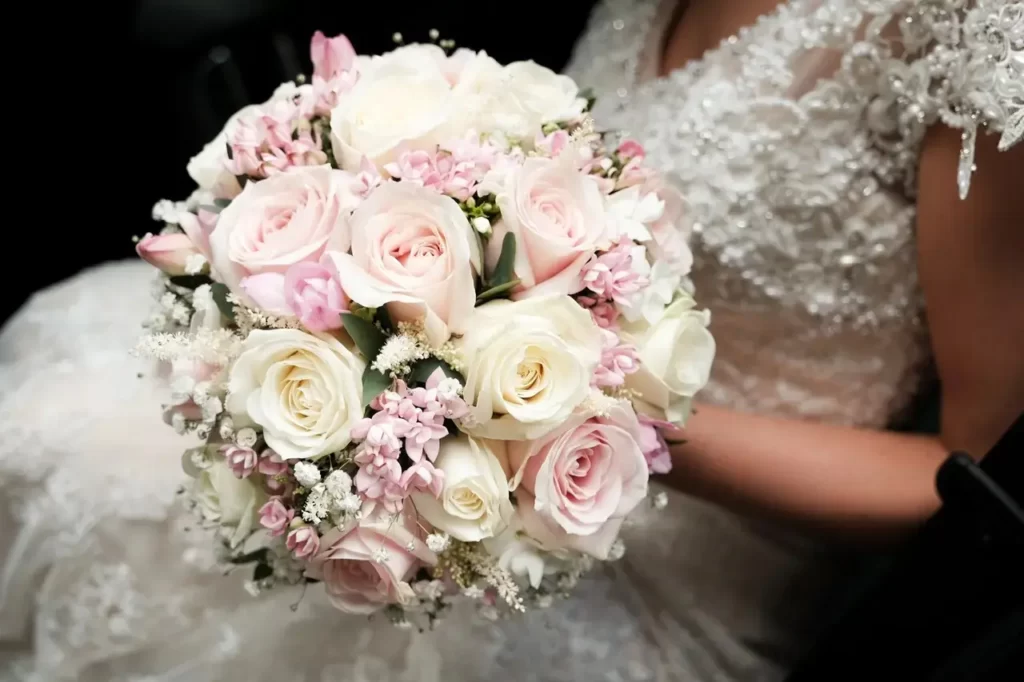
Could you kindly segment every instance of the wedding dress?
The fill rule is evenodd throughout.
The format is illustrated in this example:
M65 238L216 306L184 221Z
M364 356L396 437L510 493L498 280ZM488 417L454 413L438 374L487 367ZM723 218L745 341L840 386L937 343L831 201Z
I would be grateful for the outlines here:
M0 344L0 680L149 682L531 680L775 680L814 633L814 618L838 565L818 546L675 493L664 511L650 510L624 531L627 555L584 579L573 599L497 624L455 614L426 634L335 612L314 588L247 595L241 578L211 570L210 543L175 502L184 441L160 421L160 382L128 356L149 309L151 270L141 262L99 266L38 295L5 327ZM668 77L655 77L656 63L673 2L606 0L597 7L567 71L598 94L596 119L643 142L650 161L675 177L687 197L686 221L695 253L694 280L703 304L710 308L719 350L712 382L702 397L741 410L882 428L897 418L928 375L929 347L915 271L913 174L924 130L939 121L965 130L960 190L968 191L975 135L1002 132L1004 147L1020 139L1024 116L1024 3L993 0L792 0Z

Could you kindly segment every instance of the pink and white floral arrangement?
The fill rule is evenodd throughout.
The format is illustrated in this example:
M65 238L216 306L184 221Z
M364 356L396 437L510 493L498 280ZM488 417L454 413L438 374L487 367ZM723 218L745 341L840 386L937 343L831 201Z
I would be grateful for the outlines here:
M529 61L502 65L484 53L423 43L402 46L383 56L358 56L345 36L312 39L313 77L282 85L267 102L241 110L187 168L199 187L186 202L159 201L153 213L164 229L139 240L137 253L160 270L158 307L137 350L167 367L173 392L164 417L177 431L199 437L182 461L193 481L182 494L206 525L217 529L225 563L254 567L246 586L254 593L277 584L322 583L329 600L342 611L367 614L383 609L399 624L417 612L433 622L458 594L477 599L491 613L519 611L567 594L594 560L615 560L624 550L617 536L625 518L647 498L649 477L671 469L666 433L684 424L693 397L707 382L715 350L707 311L697 309L687 278L692 256L678 224L682 201L645 163L641 145L595 132L587 100L572 80Z

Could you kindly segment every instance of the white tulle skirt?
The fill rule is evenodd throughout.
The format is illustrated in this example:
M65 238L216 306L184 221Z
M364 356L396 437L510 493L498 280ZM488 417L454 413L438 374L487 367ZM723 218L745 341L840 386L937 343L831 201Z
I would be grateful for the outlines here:
M156 682L328 681L575 680L776 680L809 635L806 624L825 572L813 569L804 545L794 545L695 500L671 493L667 510L644 512L624 531L627 557L585 578L572 598L512 620L491 623L463 610L451 614L432 632L400 630L385 620L344 615L331 608L316 587L276 590L254 598L243 590L243 575L225 576L212 568L211 542L175 502L181 480L180 453L189 443L162 423L159 405L166 395L147 365L129 356L151 304L152 270L138 262L101 266L36 296L3 330L0 345L0 680Z

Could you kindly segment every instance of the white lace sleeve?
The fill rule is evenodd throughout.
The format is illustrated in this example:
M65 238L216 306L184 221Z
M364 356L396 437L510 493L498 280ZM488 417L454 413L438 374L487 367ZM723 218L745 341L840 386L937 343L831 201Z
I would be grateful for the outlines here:
M963 132L963 143L957 180L960 197L967 197L974 168L975 145L979 132L1000 134L999 149L1006 150L1018 143L1024 134L1024 3L1007 0L930 0L881 3L874 0L856 0L853 17L866 16L863 40L844 56L844 69L852 78L876 75L877 97L868 109L869 123L881 140L892 140L895 132L901 148L916 151L928 127L940 121ZM821 14L838 11L822 7ZM891 5L883 12L879 6Z
M978 0L974 2L951 0L947 2L921 2L915 12L907 14L900 23L901 33L914 59L907 64L910 69L920 75L921 88L915 92L916 104L924 110L934 106L943 123L963 130L963 144L957 184L962 198L967 195L974 166L974 151L977 134L982 127L1001 135L998 147L1004 151L1019 142L1024 134L1024 4L1005 0Z

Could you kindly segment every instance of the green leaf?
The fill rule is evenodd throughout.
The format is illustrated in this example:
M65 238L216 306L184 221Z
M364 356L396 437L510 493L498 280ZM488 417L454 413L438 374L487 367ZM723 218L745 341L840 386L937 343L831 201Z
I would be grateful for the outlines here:
M204 204L197 207L201 210L211 213L220 215L219 214L223 209L219 206L207 204Z
M585 88L579 92L579 97L585 99L586 103L585 111L591 111L596 101L596 94L592 88Z
M219 282L214 282L211 286L213 299L221 313L228 319L233 321L235 317L234 305L228 299L230 292L227 286Z
M457 379L463 384L465 381L464 377L449 365L441 360L431 357L418 362L413 366L408 378L410 382L426 383L430 376L440 367L447 377Z
M475 304L478 306L491 300L506 297L505 294L509 293L522 281L516 278L511 281L497 286L494 286L482 292L477 296Z
M353 313L342 313L342 319L344 327L349 334L368 363L372 363L376 358L381 348L387 340L384 334L372 323Z
M364 409L378 396L383 392L391 387L393 379L377 370L367 367L364 371L362 379L362 406Z
M377 308L365 307L354 302L350 302L349 312L368 322L374 322Z
M253 580L256 581L262 580L273 575L273 569L268 563L260 563L256 565L253 574Z
M213 280L208 275L181 275L177 276L173 276L169 278L170 283L176 286L192 290L206 284L212 284Z
M214 201L214 205L221 209L225 208L231 203L231 199L223 198L215 198Z
M514 269L516 254L516 240L513 233L507 232L503 239L500 254L496 265L488 284L489 289L500 286L512 281L515 277Z

